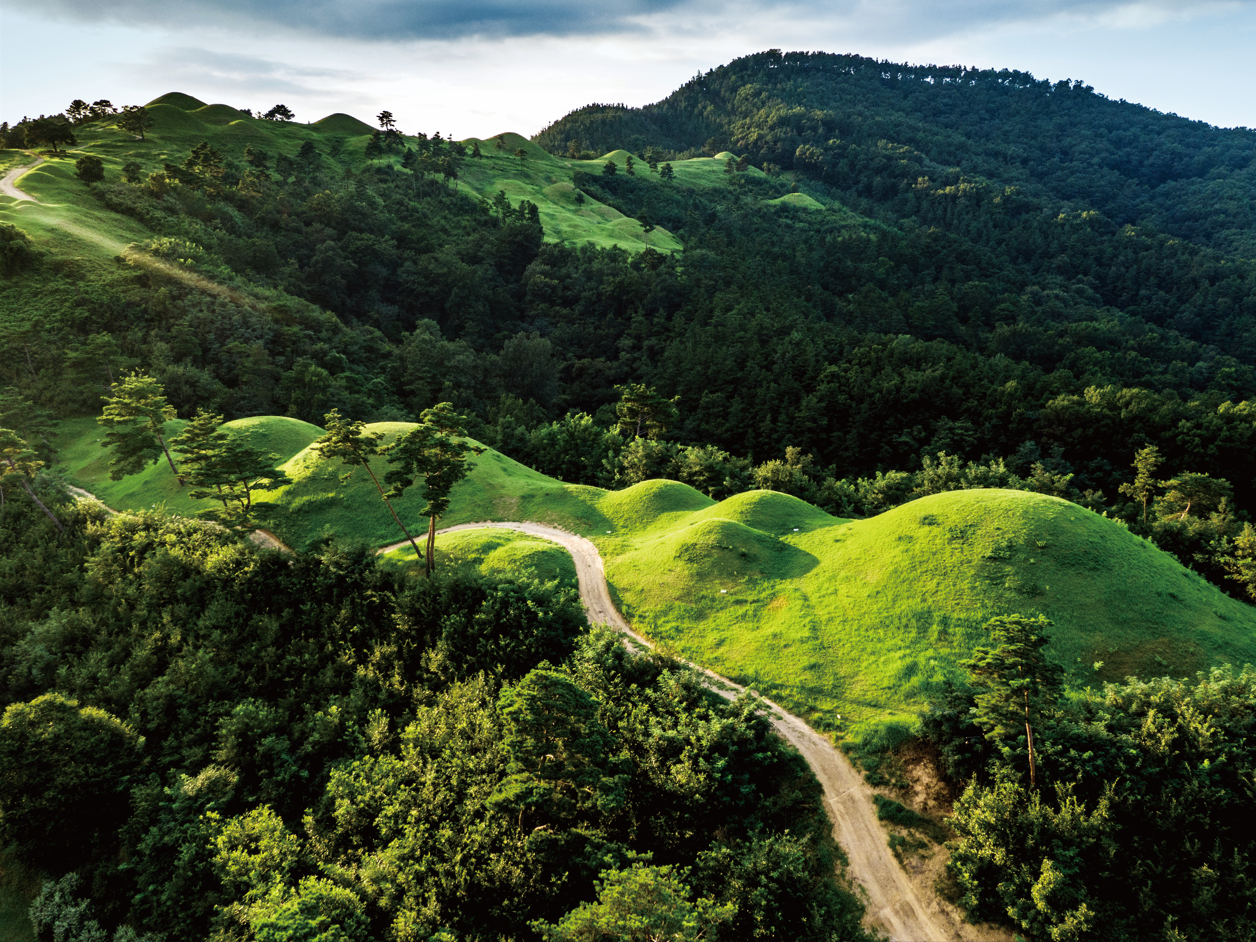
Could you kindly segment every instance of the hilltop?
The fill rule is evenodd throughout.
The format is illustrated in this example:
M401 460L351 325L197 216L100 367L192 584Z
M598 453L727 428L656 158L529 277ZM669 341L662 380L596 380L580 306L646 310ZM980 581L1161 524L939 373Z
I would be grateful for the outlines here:
M534 140L551 152L561 153L573 139L586 147L659 147L685 154L728 149L823 182L848 195L882 201L907 178L920 194L940 194L963 173L970 186L983 182L1052 200L1062 208L1096 209L1117 224L1146 225L1227 252L1251 257L1256 251L1256 210L1245 196L1256 184L1256 129L1224 129L1106 97L1081 81L1046 82L1022 71L899 63L850 55L772 50L738 59L700 75L657 103L634 109L595 105L578 109L543 130Z

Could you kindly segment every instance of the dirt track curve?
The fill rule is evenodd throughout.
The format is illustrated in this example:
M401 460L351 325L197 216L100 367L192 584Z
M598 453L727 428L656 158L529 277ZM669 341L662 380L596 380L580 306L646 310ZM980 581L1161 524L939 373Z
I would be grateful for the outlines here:
M43 162L43 158L36 158L33 163L10 170L0 180L0 194L9 196L16 200L23 200L38 203L35 199L17 188L16 183L19 178Z
M834 835L848 856L850 876L864 892L867 911L866 924L898 942L972 942L1010 939L1002 932L965 923L929 891L913 882L900 866L887 846L887 835L877 820L872 790L842 752L796 717L764 698L774 729L801 753L823 786L826 808L834 826ZM442 529L440 533L479 528L494 528L518 531L560 544L571 553L577 570L580 597L592 623L609 624L647 648L651 644L633 630L611 601L600 554L592 541L565 531L535 523L486 522L464 524ZM712 690L730 699L746 689L702 668L696 668L712 679ZM380 549L381 554L409 544L404 542Z

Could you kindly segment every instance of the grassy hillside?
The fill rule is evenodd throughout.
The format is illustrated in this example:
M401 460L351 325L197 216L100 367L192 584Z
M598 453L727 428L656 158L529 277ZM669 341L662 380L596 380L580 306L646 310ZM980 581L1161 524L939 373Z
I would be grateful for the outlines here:
M453 493L453 505L441 525L493 520L529 520L548 523L591 537L603 555L608 581L624 613L647 635L684 655L782 701L817 725L859 738L875 725L910 721L938 682L959 672L958 663L986 639L981 627L991 616L1014 612L1043 613L1056 624L1052 649L1077 685L1167 673L1185 675L1221 662L1256 662L1256 609L1233 600L1124 527L1063 500L1022 491L972 490L925 497L868 520L837 519L796 498L768 491L747 492L717 503L680 482L650 481L619 492L563 484L488 449ZM366 474L321 462L307 446L319 429L290 419L267 417L231 423L282 455L294 485L270 495L263 519L289 544L301 548L331 534L385 546L402 538ZM120 509L162 502L178 513L190 508L162 463L121 482L107 482L93 424L78 420L61 426L67 466L76 479ZM560 552L532 539L488 531L446 535L437 546L449 565L529 573L545 579L570 577ZM425 530L417 488L395 505L414 534ZM410 427L402 422L367 426L390 439ZM409 549L390 556L403 566L413 557Z
M190 515L208 506L205 502L192 501L187 495L187 489L180 487L164 458L138 474L112 482L108 471L109 452L101 445L106 431L92 418L77 418L59 422L57 443L60 465L72 479L94 494L108 506L124 510L138 510L163 504L170 513ZM250 446L284 460L304 449L323 432L317 427L289 417L267 416L241 419L224 424L226 429L243 437ZM186 421L176 419L167 423L164 430L168 441L186 425Z
M59 154L44 154L45 162L21 179L20 187L39 203L0 198L0 220L15 223L60 255L85 255L108 259L152 235L140 222L102 209L75 175L74 161L89 153L103 159L107 179L117 178L126 162L139 162L144 174L161 170L166 163L180 164L194 146L205 140L224 153L238 156L250 144L273 154L295 155L305 141L315 143L328 170L342 162L360 163L373 128L352 116L336 113L311 123L276 122L255 118L224 104L207 104L182 93L167 93L146 105L155 123L142 142L118 131L110 120L97 120L75 127L78 144ZM586 194L580 195L572 179L579 170L600 176L606 161L615 161L623 174L629 152L616 149L590 162L558 158L518 134L506 133L494 138L461 142L469 149L478 143L482 158L466 160L455 187L474 198L490 199L503 191L515 206L524 199L537 204L547 241L639 250L679 251L683 245L662 226L646 232L640 222ZM674 162L675 181L667 184L638 160L635 176L656 186L706 188L727 185L726 154ZM800 193L769 202L821 210L826 206ZM5 150L0 170L34 161L35 153ZM762 178L762 171L750 167L746 175ZM328 156L334 141L339 157ZM399 155L387 159L399 168Z
M475 529L443 534L437 537L437 558L442 571L475 571L497 576L524 577L546 582L555 581L571 589L577 588L577 573L572 557L565 549L550 541L520 533L505 530ZM416 560L413 550L407 545L383 555L386 562L419 574L422 570L422 563Z

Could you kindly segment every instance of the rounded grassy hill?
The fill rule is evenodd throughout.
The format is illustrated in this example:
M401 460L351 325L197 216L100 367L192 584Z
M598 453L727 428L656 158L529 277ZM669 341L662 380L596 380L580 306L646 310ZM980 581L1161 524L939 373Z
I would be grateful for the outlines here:
M561 483L487 448L455 490L442 526L481 521L532 521L550 524L592 538L602 555L609 585L625 615L644 633L690 659L759 689L823 727L859 738L880 724L911 721L941 681L960 675L960 663L987 639L983 626L994 614L1042 614L1054 621L1050 654L1066 666L1074 684L1098 683L1127 676L1186 675L1218 663L1256 663L1256 608L1232 599L1120 524L1060 499L1021 491L969 490L924 497L867 520L837 519L794 497L768 491L745 492L718 503L678 481L648 481L618 492ZM281 465L295 483L262 498L261 519L292 547L305 548L330 535L383 546L403 539L367 473L322 460L310 444L321 430L293 419L261 416L229 424L264 450L291 457ZM63 461L74 478L119 509L141 509L162 501L174 513L195 510L162 462L118 483L109 481L94 419L62 424ZM550 577L559 570L533 539L491 530L444 536L437 550L464 565ZM426 530L421 487L414 487L394 506L412 534ZM394 422L366 426L389 441L413 426ZM372 467L381 482L388 466L381 458ZM402 550L393 561L405 565L410 551Z

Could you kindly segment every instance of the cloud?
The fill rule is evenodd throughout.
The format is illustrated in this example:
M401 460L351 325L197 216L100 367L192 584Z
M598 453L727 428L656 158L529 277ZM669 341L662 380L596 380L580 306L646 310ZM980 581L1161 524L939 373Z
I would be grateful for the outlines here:
M79 22L109 22L132 26L187 27L195 25L239 25L276 26L294 31L355 39L380 40L446 40L470 37L495 38L544 35L555 36L609 34L640 31L640 19L684 4L690 0L617 0L613 4L573 0L315 0L192 0L176 4L163 0L44 0L34 13ZM18 10L22 0L3 0L2 6Z
M149 78L158 73L171 87L184 88L208 87L255 96L261 95L317 93L329 87L339 87L371 78L362 74L348 70L287 63L259 57L192 47L168 47L159 50L147 60L130 65L130 71L138 78Z
M129 26L175 29L212 26L253 30L279 30L346 39L374 41L443 41L471 38L503 39L513 37L647 35L686 26L748 32L787 33L798 30L805 36L833 36L837 31L855 41L866 39L918 41L1016 23L1030 23L1063 17L1121 27L1196 15L1211 9L1250 7L1256 0L950 0L829 0L804 4L793 0L473 0L183 0L46 0L32 8L22 0L0 0L0 7L82 23L112 23Z

